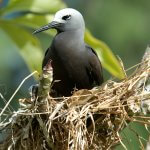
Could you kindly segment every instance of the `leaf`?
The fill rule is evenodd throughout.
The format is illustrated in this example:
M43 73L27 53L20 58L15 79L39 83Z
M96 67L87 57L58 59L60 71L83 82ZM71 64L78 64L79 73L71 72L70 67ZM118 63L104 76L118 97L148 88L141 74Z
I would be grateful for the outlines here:
M8 13L24 11L27 12L27 11L31 12L42 13L54 13L60 9L64 8L65 6L64 2L63 2L60 0L43 0L45 1L39 0L10 0L8 5L5 9L5 13L7 13L8 15Z
M30 28L36 29L42 26L47 24L52 21L53 17L53 15L41 15L27 14L27 15L15 18L14 20L13 18L13 22ZM44 32L48 33L50 35L54 35L54 30L49 30Z
M13 43L10 37L0 28L0 40L1 38L0 43L0 58L1 62L2 62L4 63L0 63L0 71L1 69L4 70L2 69L6 70L8 68L5 66L10 66L11 64L11 68L16 62L17 64L17 61L12 64L12 63L10 64L11 61L8 61L8 59L14 56L16 55L14 54L17 54L12 51L16 49L16 48ZM5 73L7 73L7 71L2 72ZM11 51L10 49L11 46ZM0 72L2 73L1 70ZM13 63L13 60L12 61Z
M121 66L121 65L110 49L105 43L99 40L92 36L90 32L87 30L86 29L85 36L85 41L91 46L95 49L104 68L109 71L112 75L120 79L124 79L125 78L125 74Z
M41 70L41 64L43 55L42 52L40 44L38 40L25 30L21 28L20 27L15 25L8 21L1 21L1 22L0 26L3 30L11 39L19 52L24 59L28 66L31 71L33 71L37 70L39 73Z
M41 15L27 14L27 15L15 18L15 19L12 20L16 23L17 23L27 26L27 27L36 28L40 27L52 21L53 17L53 15Z

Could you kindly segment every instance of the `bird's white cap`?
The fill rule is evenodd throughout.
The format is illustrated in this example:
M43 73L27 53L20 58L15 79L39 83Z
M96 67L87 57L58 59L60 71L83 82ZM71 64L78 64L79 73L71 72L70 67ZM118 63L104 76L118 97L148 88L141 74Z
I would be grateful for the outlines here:
M77 29L77 30L79 29L84 31L85 27L84 19L83 18L82 14L78 11L72 8L66 8L64 9L63 9L57 12L54 17L53 21L55 21L59 23L63 23L64 24L64 28L65 32L67 30L73 30Z

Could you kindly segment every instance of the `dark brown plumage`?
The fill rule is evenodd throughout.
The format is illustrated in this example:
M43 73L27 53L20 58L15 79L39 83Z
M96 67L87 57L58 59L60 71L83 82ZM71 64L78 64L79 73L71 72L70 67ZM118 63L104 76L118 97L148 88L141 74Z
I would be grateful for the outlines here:
M74 88L79 89L90 89L103 83L103 79L102 70L101 64L96 53L91 47L84 43L84 21L82 15L77 11L73 9L65 9L56 13L55 17L53 22L35 31L35 33L37 33L50 28L55 28L58 32L56 36L54 38L51 45L47 50L44 58L42 68L46 65L49 60L52 60L53 76L53 81L51 87L51 95L55 97L56 96L70 96L74 90Z

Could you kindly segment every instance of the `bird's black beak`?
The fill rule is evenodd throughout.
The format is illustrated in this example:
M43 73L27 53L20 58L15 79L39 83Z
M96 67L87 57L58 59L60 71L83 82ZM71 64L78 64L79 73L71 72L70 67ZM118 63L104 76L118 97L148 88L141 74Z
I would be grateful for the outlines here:
M42 27L41 27L33 32L33 34L36 34L44 31L49 29L53 28L57 29L58 28L63 24L55 21L52 21L52 22Z

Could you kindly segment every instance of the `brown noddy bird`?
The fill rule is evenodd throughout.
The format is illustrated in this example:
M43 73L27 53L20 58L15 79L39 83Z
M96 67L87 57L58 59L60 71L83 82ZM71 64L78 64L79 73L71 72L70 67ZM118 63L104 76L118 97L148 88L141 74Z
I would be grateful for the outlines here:
M66 96L70 96L74 90L74 88L78 89L91 89L95 86L99 86L103 83L103 79L102 68L100 61L95 51L88 45L84 42L84 39L85 25L83 17L80 12L74 9L70 8L66 8L57 12L52 22L40 28L33 32L33 34L35 34L52 28L57 30L57 33L52 42L50 47L47 50L44 57L42 67L46 65L49 60L51 60L53 71L53 80L51 86L51 90L50 95L55 96L53 97Z

